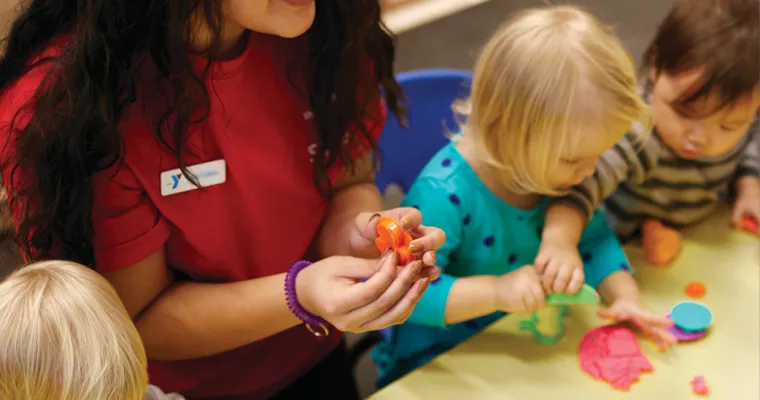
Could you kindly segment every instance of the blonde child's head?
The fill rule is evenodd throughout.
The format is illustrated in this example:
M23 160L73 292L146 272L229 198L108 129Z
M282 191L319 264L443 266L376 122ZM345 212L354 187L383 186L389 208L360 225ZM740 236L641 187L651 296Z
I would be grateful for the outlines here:
M49 261L29 265L13 273L0 284L0 399L29 400L141 400L147 387L147 360L139 335L114 290L107 281L95 272L75 263L59 261Z
M646 107L638 95L635 64L615 35L591 15L574 6L553 6L520 12L507 21L487 43L476 64L470 99L455 105L455 110L466 118L463 128L463 139L470 143L476 155L494 171L506 188L516 193L538 193L556 196L593 173L598 157L617 142L645 113Z

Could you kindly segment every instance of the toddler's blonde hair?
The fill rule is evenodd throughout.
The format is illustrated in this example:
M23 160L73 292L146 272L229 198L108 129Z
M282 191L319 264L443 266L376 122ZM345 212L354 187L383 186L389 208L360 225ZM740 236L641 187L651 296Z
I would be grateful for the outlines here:
M477 156L497 173L505 187L517 193L561 194L549 185L549 171L560 162L561 157L577 149L583 136L593 132L621 135L644 116L647 108L638 94L636 68L630 55L612 32L593 16L574 6L551 6L519 12L505 23L487 43L476 64L470 99L454 104L454 110L463 117L462 137L470 142Z
M74 263L61 261L47 261L26 266L13 273L0 284L0 399L32 400L141 400L148 384L146 355L138 333L112 286L96 272Z

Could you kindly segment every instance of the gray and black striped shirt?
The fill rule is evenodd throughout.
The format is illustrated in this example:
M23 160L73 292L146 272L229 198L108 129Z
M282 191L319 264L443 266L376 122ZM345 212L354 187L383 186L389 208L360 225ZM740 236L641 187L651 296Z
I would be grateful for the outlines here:
M610 225L622 238L629 238L634 234L643 218L654 218L679 230L704 220L712 213L728 192L729 186L737 177L747 175L760 176L760 122L756 119L742 141L725 154L708 159L688 160L679 157L664 144L656 132L642 143L638 135L628 134L611 149L604 153L598 163L595 174L573 189L569 195L556 201L579 207L589 219L593 212L602 202Z

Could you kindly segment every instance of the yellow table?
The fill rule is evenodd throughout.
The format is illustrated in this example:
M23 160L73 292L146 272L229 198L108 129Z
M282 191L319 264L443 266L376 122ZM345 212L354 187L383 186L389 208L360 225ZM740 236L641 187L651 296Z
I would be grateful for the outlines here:
M628 399L659 400L699 398L691 392L690 380L696 375L703 375L711 389L710 398L720 400L760 400L760 240L750 235L730 229L728 211L722 211L704 224L684 234L684 251L673 266L661 270L645 264L640 248L631 245L627 249L646 302L655 312L666 314L673 305L689 298L682 292L689 281L703 281L707 287L707 295L701 300L713 311L714 321L710 333L701 341L679 344L667 353L659 353L651 342L640 339L643 351L654 366L653 373L644 373L629 393L615 390L605 382L596 381L583 373L578 364L577 351L581 339L587 331L604 323L595 316L596 305L572 306L565 336L557 345L544 347L538 344L526 333L518 331L518 321L525 317L513 315L504 318L474 337L374 395L374 400L446 399L485 400L489 399L574 400ZM541 313L548 318L552 309Z

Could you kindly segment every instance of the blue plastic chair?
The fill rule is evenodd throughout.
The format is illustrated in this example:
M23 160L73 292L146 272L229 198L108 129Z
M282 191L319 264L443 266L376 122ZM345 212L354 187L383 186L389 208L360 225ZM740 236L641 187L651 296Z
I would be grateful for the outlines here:
M446 134L459 131L451 106L453 101L468 96L472 75L469 71L450 69L424 69L405 72L398 75L397 79L403 88L407 98L408 128L402 127L400 123L390 112L383 132L378 142L378 146L382 153L380 168L376 177L376 185L383 194L391 183L396 184L406 193L424 166L448 141Z
M396 76L407 98L408 128L402 127L400 123L389 111L385 128L378 142L378 146L382 153L381 165L376 177L376 186L384 194L389 185L396 184L406 193L423 168L436 152L448 143L447 133L458 132L458 127L451 106L454 101L468 96L472 75L470 71L451 69L425 69L405 72ZM391 334L390 327L363 337L349 349L349 356L354 366L361 355L383 338L389 338Z

